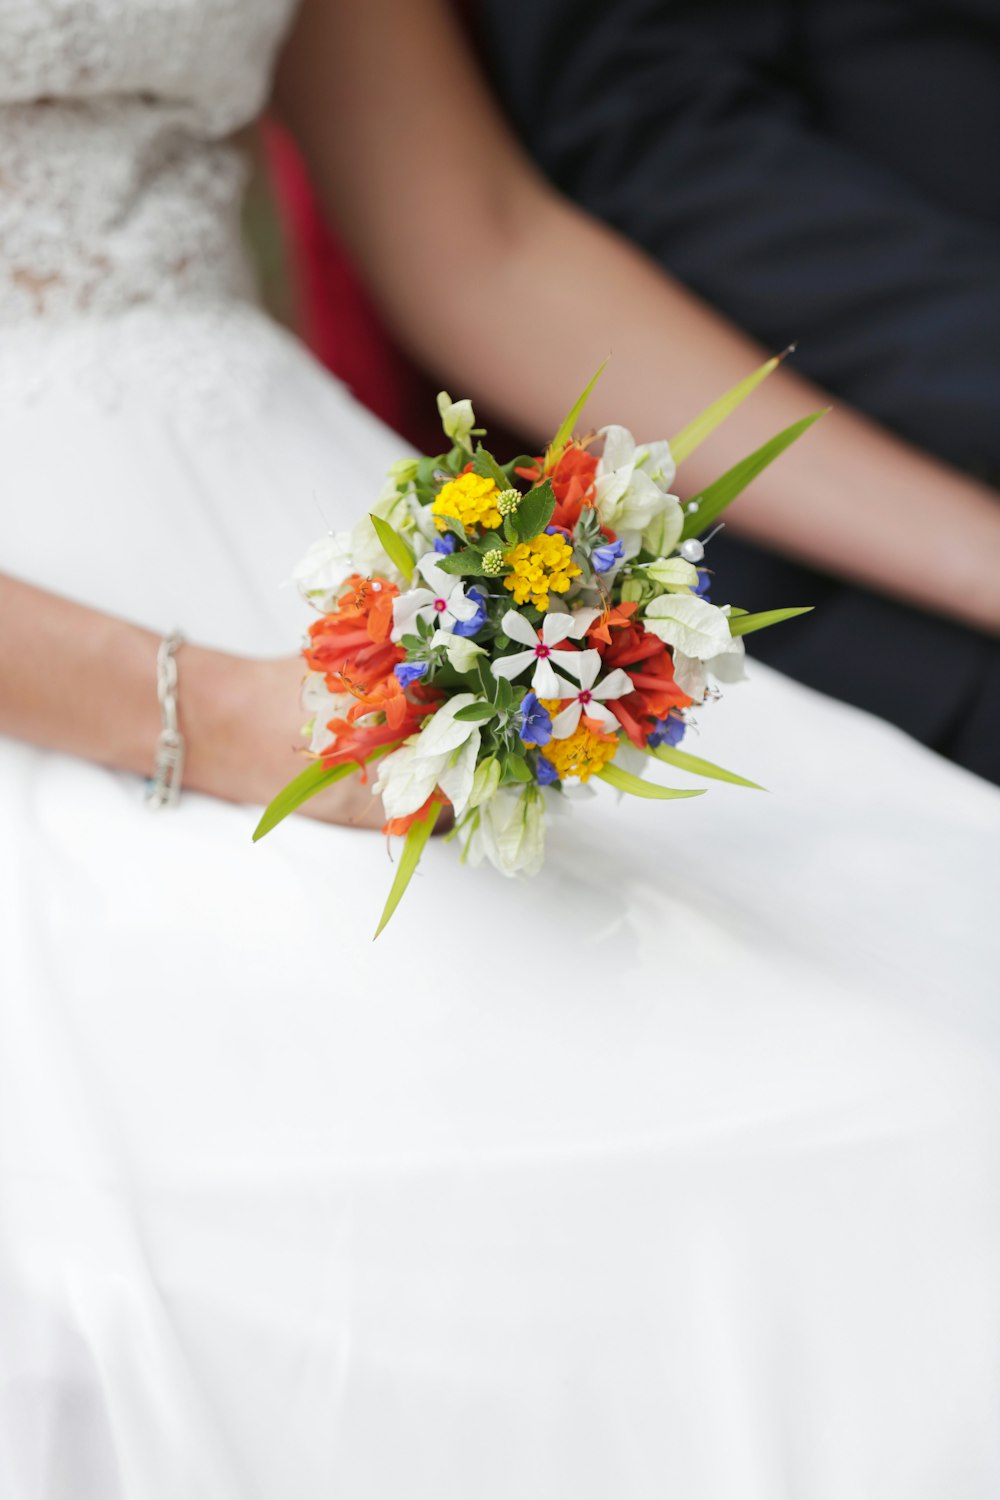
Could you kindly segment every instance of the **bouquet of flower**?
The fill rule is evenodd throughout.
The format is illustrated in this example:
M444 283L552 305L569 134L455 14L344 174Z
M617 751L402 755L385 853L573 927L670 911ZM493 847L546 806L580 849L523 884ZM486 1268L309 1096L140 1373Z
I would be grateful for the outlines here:
M437 398L449 452L397 462L372 513L350 533L332 534L315 543L295 573L301 591L318 612L304 645L309 766L270 804L255 834L257 839L311 796L342 777L359 772L383 800L387 832L406 841L376 937L397 906L442 810L449 807L463 861L490 863L504 875L535 874L543 863L546 812L596 779L624 793L657 800L696 796L705 789L672 789L642 776L655 758L694 774L753 787L750 782L680 749L693 710L742 673L744 635L805 611L797 607L753 615L709 599L714 580L705 560L709 531L727 504L821 413L814 413L784 431L684 505L671 490L677 466L780 361L777 356L729 392L673 439L639 446L626 428L614 425L578 439L573 434L596 375L544 453L501 463L479 442L471 402Z

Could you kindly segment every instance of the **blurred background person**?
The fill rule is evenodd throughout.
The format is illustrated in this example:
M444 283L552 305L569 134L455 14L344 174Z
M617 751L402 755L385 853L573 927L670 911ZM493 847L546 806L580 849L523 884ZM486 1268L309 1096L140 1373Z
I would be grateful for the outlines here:
M1000 137L1000 9L990 0L813 0L792 4L784 0L617 0L481 0L459 7L475 31L494 88L530 153L557 187L633 240L720 312L771 350L799 338L795 367L908 441L990 484L1000 476L1000 208L993 148ZM859 526L853 559L828 546L816 479L805 473L798 502L816 525L811 550L768 532L754 512L787 478L777 469L762 478L712 547L712 560L732 582L732 595L752 610L777 597L820 605L802 630L761 636L753 651L793 677L883 716L980 774L1000 782L1000 646L985 614L972 618L967 597L907 599L891 563L864 573L871 532ZM423 441L418 415L429 405L412 363L398 355L288 158L278 173L294 234L305 330L317 352L386 418ZM873 527L887 499L882 477L858 451L848 480L867 499ZM964 539L947 529L926 529L920 540L929 575ZM677 343L677 361L697 361L702 352ZM994 552L996 594L1000 598L1000 559Z

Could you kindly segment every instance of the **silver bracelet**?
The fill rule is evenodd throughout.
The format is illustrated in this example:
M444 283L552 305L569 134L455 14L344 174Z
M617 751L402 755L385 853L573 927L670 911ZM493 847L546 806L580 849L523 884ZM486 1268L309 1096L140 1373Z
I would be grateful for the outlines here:
M153 774L147 784L146 805L153 810L176 806L179 801L184 759L184 739L178 724L176 652L185 641L180 631L174 631L161 641L157 652L156 671L157 694L162 716L162 727L157 741L155 762Z

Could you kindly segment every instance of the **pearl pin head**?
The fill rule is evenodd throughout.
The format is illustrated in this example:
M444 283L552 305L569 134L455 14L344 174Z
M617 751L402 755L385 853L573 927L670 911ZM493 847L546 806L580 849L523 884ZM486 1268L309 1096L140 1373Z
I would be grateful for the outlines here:
M690 538L682 542L679 550L682 558L693 565L703 561L705 550L701 541L695 538Z

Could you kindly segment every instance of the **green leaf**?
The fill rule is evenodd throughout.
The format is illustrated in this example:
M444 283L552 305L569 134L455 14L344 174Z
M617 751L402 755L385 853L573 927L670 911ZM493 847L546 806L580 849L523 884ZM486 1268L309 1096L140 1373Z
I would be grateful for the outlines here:
M320 759L311 763L280 792L266 808L252 836L255 843L318 792L362 769L356 761L334 767L326 767ZM367 759L366 764L399 747L401 741L377 747Z
M434 484L434 474L444 460L444 455L434 456L423 456L417 461L416 482L421 488L428 489Z
M499 490L508 489L510 485L507 477L491 453L484 449L481 443L477 445L473 461L473 471L482 477L492 479Z
M517 469L539 470L540 466L539 456L521 454L502 466L502 470L507 478L507 483L512 484Z
M439 802L433 802L424 818L413 823L406 835L395 877L378 926L374 935L376 940L394 914L417 867L425 847L432 833L443 805Z
M682 538L686 539L706 530L724 509L774 460L826 413L827 408L810 414L789 426L692 498L698 505L698 511L686 516Z
M471 703L454 714L455 721L462 722L483 722L495 716L497 712L496 704L488 702Z
M680 431L670 442L671 453L678 465L696 449L783 361L795 346L791 346L781 354L771 358L711 404Z
M461 522L457 517L447 516L439 516L435 518L441 521L446 530L450 532L464 543L468 543L469 539L464 527Z
M479 657L476 661L475 668L485 697L495 703L499 701L499 695L498 684L501 680L493 674L489 667L487 657Z
M785 608L751 614L743 614L735 618L730 617L730 632L733 637L745 635L812 611L813 607Z
M508 753L504 765L504 772L515 781L521 783L526 783L534 780L530 765L524 757L514 753Z
M413 550L396 529L387 521L372 514L370 518L381 546L394 565L403 576L407 583L411 583L414 572L416 559Z
M546 480L528 492L523 498L512 519L519 541L528 541L545 530L551 520L555 507L555 497L550 483Z
M575 426L597 381L609 361L605 360L594 374L560 426L548 449L547 462L551 464L559 457L573 434Z
M320 760L310 764L283 789L267 806L252 836L254 842L258 841L305 802L328 786L342 779L358 769L354 762L327 769Z
M646 781L610 763L600 771L595 773L598 778L618 790L642 798L658 800L668 800L683 799L703 795L706 789L680 790L666 787Z
M473 548L468 548L461 551L435 558L436 565L445 573L458 576L486 576L481 554Z
M647 749L647 753L662 761L692 774L758 790L765 790L760 785L718 766L713 763L673 747L663 745L653 749Z

